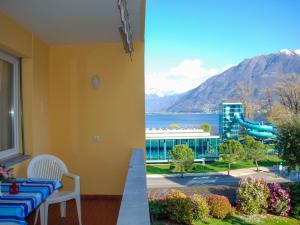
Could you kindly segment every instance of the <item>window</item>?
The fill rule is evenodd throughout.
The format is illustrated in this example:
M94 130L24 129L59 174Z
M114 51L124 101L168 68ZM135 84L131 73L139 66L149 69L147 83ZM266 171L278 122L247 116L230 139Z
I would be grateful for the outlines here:
M19 100L19 63L18 59L2 52L0 52L0 159L12 156L18 154L20 150L19 145Z
M158 160L159 158L159 141L157 140L151 140L151 160Z
M164 160L166 159L165 146L165 140L159 140L159 158L160 160Z
M149 160L151 159L151 141L150 140L146 140L146 159Z
M166 153L168 161L170 158L169 159L170 153L172 150L174 146L174 140L172 139L170 140L166 140L166 150L167 152Z

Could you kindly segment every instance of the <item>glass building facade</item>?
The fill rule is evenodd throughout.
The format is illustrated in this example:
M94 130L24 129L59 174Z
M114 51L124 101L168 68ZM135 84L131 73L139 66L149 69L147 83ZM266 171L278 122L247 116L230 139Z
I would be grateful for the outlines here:
M185 144L193 150L195 154L195 160L201 160L205 159L205 161L209 161L218 159L218 136L210 136L205 138L182 139L178 138L170 139L156 139L146 140L146 158L147 162L166 162L171 160L170 153L172 149L175 145L181 144Z
M237 139L239 136L240 130L240 126L238 123L234 122L234 113L238 113L242 116L244 112L243 109L243 104L241 103L222 103L220 107L219 132L223 140L233 139Z

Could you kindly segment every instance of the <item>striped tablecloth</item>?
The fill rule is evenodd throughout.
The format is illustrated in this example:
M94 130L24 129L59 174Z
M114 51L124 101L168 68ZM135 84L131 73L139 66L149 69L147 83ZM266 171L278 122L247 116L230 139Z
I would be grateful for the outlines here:
M16 195L9 195L9 187L10 183L1 183L2 196L0 196L0 225L27 225L25 218L35 209L43 202L56 190L62 187L61 181L42 179L17 179L16 181L20 186L20 192Z

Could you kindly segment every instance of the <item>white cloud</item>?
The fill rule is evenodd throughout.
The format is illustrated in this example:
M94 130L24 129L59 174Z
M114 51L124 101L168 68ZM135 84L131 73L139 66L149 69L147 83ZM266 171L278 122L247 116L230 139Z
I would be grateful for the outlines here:
M218 73L223 71L216 68L206 68L203 63L200 59L185 59L177 65L173 67L166 71L157 72L146 74L146 94L153 94L155 93L161 96L172 93L181 93L189 90L198 86L209 78Z

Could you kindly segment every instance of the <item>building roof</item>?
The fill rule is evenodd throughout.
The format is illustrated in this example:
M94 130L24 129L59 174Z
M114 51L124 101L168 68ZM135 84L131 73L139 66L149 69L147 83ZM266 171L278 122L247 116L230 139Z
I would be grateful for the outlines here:
M146 129L146 140L168 139L192 139L211 138L218 138L220 137L216 135L212 135L208 132L205 132L201 129L191 128L193 129L188 128L190 129Z
M238 102L223 102L222 105L241 105L244 103Z

